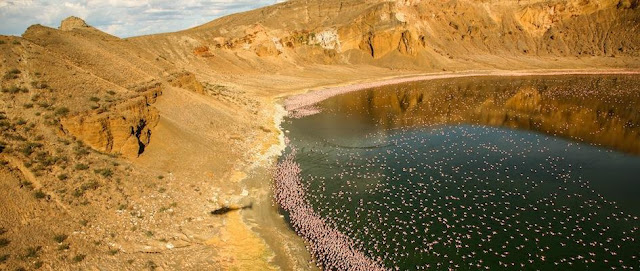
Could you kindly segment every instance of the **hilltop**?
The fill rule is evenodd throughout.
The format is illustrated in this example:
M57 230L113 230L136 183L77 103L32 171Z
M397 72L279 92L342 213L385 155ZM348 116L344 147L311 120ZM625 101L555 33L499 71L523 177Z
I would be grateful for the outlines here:
M0 36L0 74L2 78L0 100L0 269L47 267L51 269L81 269L98 266L105 269L177 268L200 269L308 269L309 259L302 244L275 213L269 193L269 168L280 145L277 118L284 114L277 101L283 96L326 87L421 74L484 71L575 69L598 70L640 70L640 10L638 0L514 1L368 0L346 1L293 0L256 10L224 17L194 28L177 32L121 39L103 32L74 17L64 20L58 29L34 24L20 37ZM213 217L209 212L224 207L242 207L252 204L250 209Z

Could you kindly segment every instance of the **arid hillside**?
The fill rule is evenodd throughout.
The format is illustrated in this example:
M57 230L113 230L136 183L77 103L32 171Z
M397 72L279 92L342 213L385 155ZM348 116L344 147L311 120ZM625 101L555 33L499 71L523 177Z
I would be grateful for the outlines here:
M121 39L102 32L71 16L56 29L34 24L20 37L0 36L0 228L0 269L101 270L179 269L206 270L312 269L304 244L291 233L271 202L269 168L281 145L277 119L285 113L278 104L279 97L325 87L420 74L469 71L583 69L592 70L640 70L640 10L638 0L512 1L377 1L367 0L345 1L296 0L226 17L180 32ZM217 216L210 212L225 207L234 208L251 207Z
M634 64L625 57L639 57L640 25L638 2L625 0L579 1L373 1L300 1L295 0L261 9L226 17L192 29L175 33L135 38L130 40L179 64L193 65L195 60L216 69L222 69L230 73L249 70L272 71L314 64L357 65L370 65L394 69L445 70L500 68L556 68L560 66L590 65L595 57L609 66L624 66Z

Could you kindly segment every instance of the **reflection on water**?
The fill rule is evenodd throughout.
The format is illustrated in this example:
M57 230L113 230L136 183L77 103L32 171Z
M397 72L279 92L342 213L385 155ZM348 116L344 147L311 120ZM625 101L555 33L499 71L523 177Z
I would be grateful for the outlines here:
M586 77L570 77L492 78L472 78L415 83L356 92L332 98L321 103L322 113L300 119L290 119L284 125L289 132L289 147L297 149L295 159L301 166L300 178L309 204L326 222L353 240L360 251L389 268L405 270L427 269L446 270L452 269L471 270L485 269L534 270L599 270L613 268L640 268L640 181L640 157L629 153L639 153L640 77L618 76ZM608 150L604 145L624 152ZM584 141L600 145L596 146L578 141Z
M532 130L607 146L627 152L640 154L640 76L553 76L551 77L498 78L484 77L431 81L384 87L346 94L323 103L324 107L332 110L335 115L358 119L381 128L393 128L441 124L464 123L482 124Z

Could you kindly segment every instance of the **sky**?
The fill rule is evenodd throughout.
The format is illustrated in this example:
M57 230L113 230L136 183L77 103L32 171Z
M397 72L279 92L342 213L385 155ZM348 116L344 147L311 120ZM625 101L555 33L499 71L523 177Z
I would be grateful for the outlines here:
M88 24L108 33L122 38L127 37L158 33L177 31L200 25L225 15L250 10L284 1L282 0L145 0L0 0L0 35L21 35L30 25L39 24L57 28L63 19L73 15L84 19Z

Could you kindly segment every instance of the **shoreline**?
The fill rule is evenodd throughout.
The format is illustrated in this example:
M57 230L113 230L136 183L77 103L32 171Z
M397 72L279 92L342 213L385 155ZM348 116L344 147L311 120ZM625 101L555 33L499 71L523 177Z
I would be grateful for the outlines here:
M539 76L570 75L640 75L640 70L616 69L588 69L568 70L564 69L554 70L543 69L539 70L516 70L512 71L502 70L467 71L457 72L413 74L413 75L391 77L372 82L359 83L357 82L348 83L343 85L329 86L303 90L299 93L290 95L283 95L283 105L286 111L290 113L318 103L334 96L346 93L372 88L412 82L471 77L487 77L491 76L504 77Z
M277 96L274 102L274 125L277 129L278 142L277 146L271 146L281 154L272 154L271 158L275 159L274 164L277 164L277 160L283 155L283 151L286 147L284 140L285 133L282 129L281 125L287 116L299 110L303 110L329 98L346 93L378 87L412 82L469 77L487 77L491 76L502 77L541 76L572 75L640 75L640 70L618 69L591 69L571 70L563 69L555 70L541 69L539 70L516 70L512 71L500 70L467 71L457 72L412 74L394 76L383 78L369 82L365 82L353 81L348 83L337 85L329 85L305 89ZM272 196L276 193L274 185L275 176L273 171L269 171L270 177L269 190L269 195ZM277 208L272 208L276 211L268 215L288 224L277 210ZM307 245L303 238L291 228L285 228L289 233L293 233L298 241L303 242ZM292 266L283 267L276 263L281 269L288 270L294 267ZM290 255L284 256L291 258L300 257L305 255ZM306 253L311 254L307 248ZM278 233L281 235L288 233Z

